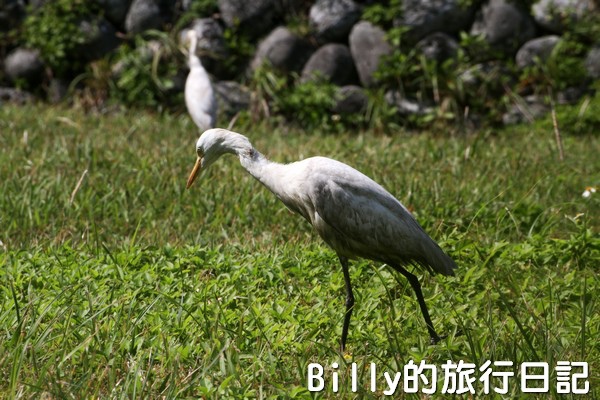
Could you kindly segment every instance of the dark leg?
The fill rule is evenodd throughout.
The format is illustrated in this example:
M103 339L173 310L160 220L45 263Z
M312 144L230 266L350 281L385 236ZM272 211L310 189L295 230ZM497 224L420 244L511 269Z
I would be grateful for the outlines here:
M430 337L431 343L434 344L438 343L441 339L437 334L434 329L423 295L421 290L421 286L419 282L417 277L398 265L390 264L392 267L405 276L411 285L415 292L423 315L425 320L426 324Z
M349 328L349 325L353 309L354 301L348 267L348 258L339 255L340 264L341 263L344 276L345 283L346 289L346 311L344 319L341 342L341 351L344 352Z

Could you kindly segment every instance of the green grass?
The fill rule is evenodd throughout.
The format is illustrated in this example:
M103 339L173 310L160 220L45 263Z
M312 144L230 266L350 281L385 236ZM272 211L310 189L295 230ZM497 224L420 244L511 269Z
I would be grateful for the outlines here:
M518 365L528 360L549 362L551 397L557 397L554 365L561 360L589 362L590 398L600 394L600 314L598 269L600 265L600 192L586 200L580 196L586 186L600 184L600 141L597 132L572 137L564 126L565 162L559 161L553 132L540 126L451 137L441 133L378 135L367 132L330 135L320 132L310 134L271 128L266 124L238 128L249 136L257 148L274 160L285 162L321 154L349 163L377 180L409 207L424 227L459 264L456 278L420 276L435 327L448 338L432 347L411 286L384 266L355 261L350 269L357 299L345 358L338 351L344 305L344 278L335 256L300 217L290 214L275 197L246 174L233 156L221 159L187 192L184 184L195 160L194 143L198 136L187 116L159 116L138 112L99 116L61 108L3 106L0 110L0 398L331 398L331 363L340 363L340 389L342 397L383 398L383 371L398 372L410 361L434 363L442 380L441 367L447 360L471 362L480 367L486 360L515 362L508 397L520 396ZM307 365L316 361L327 367L326 391L314 394L307 392ZM349 363L356 361L361 378L358 395L350 393ZM377 393L370 392L368 367L375 362L380 375ZM422 394L403 394L400 388L395 398L422 398Z

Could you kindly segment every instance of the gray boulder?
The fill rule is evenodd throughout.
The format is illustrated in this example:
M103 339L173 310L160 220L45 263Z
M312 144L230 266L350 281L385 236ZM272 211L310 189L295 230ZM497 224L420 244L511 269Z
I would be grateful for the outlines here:
M14 28L18 26L25 16L25 5L23 0L5 0L0 3L0 32L7 32Z
M536 65L537 62L545 62L550 56L554 48L560 40L560 36L551 35L539 37L526 42L518 51L516 55L516 65L520 68L524 68Z
M365 87L372 87L376 85L376 81L374 75L378 68L381 57L392 54L392 48L386 40L384 31L380 28L366 21L362 21L354 25L349 37L349 41L350 49L359 77L361 84Z
M257 50L250 66L251 70L255 70L266 62L276 69L284 73L296 72L300 72L314 50L313 46L307 41L290 32L286 27L278 27L259 43Z
M78 58L87 61L95 60L101 58L112 51L119 46L120 41L116 35L116 30L112 24L105 19L97 16L94 20L82 20L79 24L79 29L83 35L83 43L80 44L76 53Z
M598 6L594 4L594 0L537 0L532 7L532 15L535 21L542 27L553 32L561 33L564 30L565 26L576 22L586 15L590 13L598 12Z
M345 42L352 27L359 19L361 14L360 7L352 0L317 0L310 9L309 16L309 24L317 39L322 42Z
M115 26L119 28L124 28L125 22L126 17L132 0L94 0L99 4L102 9L104 13L104 17Z
M442 32L450 34L457 34L458 32L468 30L473 21L475 10L475 6L464 6L460 0L404 0L402 3L402 17L395 19L394 26L408 28L408 32L403 36L403 40L408 40L409 43L415 43L429 34L436 32Z
M434 112L435 108L431 105L427 103L405 97L399 90L390 90L385 93L385 99L388 104L396 108L399 114L403 116L408 116L415 115L420 116L430 114Z
M427 59L436 61L440 63L448 59L455 58L460 47L458 42L454 37L442 32L437 32L429 35L419 41L416 46Z
M218 4L221 16L227 27L238 29L252 38L256 38L270 31L275 25L279 23L281 11L277 0L218 0Z
M301 82L305 82L315 78L317 79L321 78L327 81L340 86L358 82L358 77L350 50L347 45L331 43L321 47L309 58L302 71Z
M19 89L6 87L0 87L0 105L5 102L14 103L14 104L23 105L34 100L34 96L27 92L23 91Z
M549 105L544 100L542 96L534 95L530 95L522 98L522 101L514 104L503 114L502 121L505 126L508 126L526 122L530 123L546 114L550 109Z
M536 30L533 21L529 15L515 3L504 0L489 0L479 11L471 30L471 35L482 35L491 47L509 54L514 54L521 45L534 37Z
M364 89L355 85L347 85L339 88L336 95L336 102L332 110L333 113L340 114L353 114L365 112L368 106L369 99Z
M8 79L13 82L19 81L23 81L30 85L34 85L38 83L43 79L44 69L44 63L40 56L39 51L23 48L17 48L10 53L6 58L4 62L4 71Z
M126 17L125 24L125 28L128 33L137 34L152 29L159 29L164 22L163 15L158 0L133 0Z
M588 76L594 79L600 79L600 46L596 46L589 50L588 54L586 55L585 62L585 66Z
M237 82L233 81L219 81L212 84L217 96L219 111L228 118L233 118L238 112L249 109L251 97L249 89Z

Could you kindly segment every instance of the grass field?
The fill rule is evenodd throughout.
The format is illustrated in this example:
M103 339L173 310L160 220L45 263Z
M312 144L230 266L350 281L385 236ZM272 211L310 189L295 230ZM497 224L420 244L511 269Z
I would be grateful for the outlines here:
M500 370L515 373L503 398L558 398L555 366L558 361L588 362L590 393L574 398L600 397L600 235L600 192L585 200L581 195L586 186L600 185L599 131L573 136L563 127L565 161L560 163L553 131L540 126L462 135L397 133L390 136L366 132L332 135L271 129L267 124L239 128L272 160L287 162L319 154L342 160L377 180L408 207L428 232L459 264L456 277L432 277L418 272L435 327L446 338L436 346L429 345L427 331L410 285L384 266L364 261L352 263L351 275L357 298L345 356L338 351L344 306L344 281L334 252L327 248L300 217L291 214L275 197L246 174L234 157L223 157L187 192L184 185L194 161L197 134L188 117L135 112L98 116L61 108L2 106L0 118L0 398L223 398L381 398L387 386L383 372L396 373L411 361L437 365L437 397L443 398L441 366L448 360L474 363L477 369L487 361L512 361L514 365ZM549 394L521 395L521 363L537 361L549 364ZM325 390L313 393L307 390L307 372L310 362L325 366ZM424 393L404 394L401 383L394 398L424 398ZM377 364L377 387L371 391L370 363ZM358 372L357 394L352 392L351 363ZM339 393L332 393L334 372L339 374ZM481 395L484 383L477 381L473 386ZM497 378L491 387L502 386Z

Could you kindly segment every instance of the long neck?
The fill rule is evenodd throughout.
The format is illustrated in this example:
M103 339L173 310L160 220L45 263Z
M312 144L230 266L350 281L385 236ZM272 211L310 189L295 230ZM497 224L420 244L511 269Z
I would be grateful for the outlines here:
M250 149L238 153L241 165L255 178L259 181L272 192L279 196L284 194L284 183L285 165L268 160L265 156L251 146Z
M197 67L198 66L202 67L202 65L199 58L196 54L197 44L197 39L196 35L192 35L190 41L189 57L188 59L189 64L189 68Z
M234 147L234 153L238 155L242 166L256 179L260 182L279 198L288 208L303 216L309 220L310 216L303 204L298 203L299 194L297 185L290 184L294 178L291 174L290 166L274 162L269 160L252 146L245 137L245 142L239 143Z

